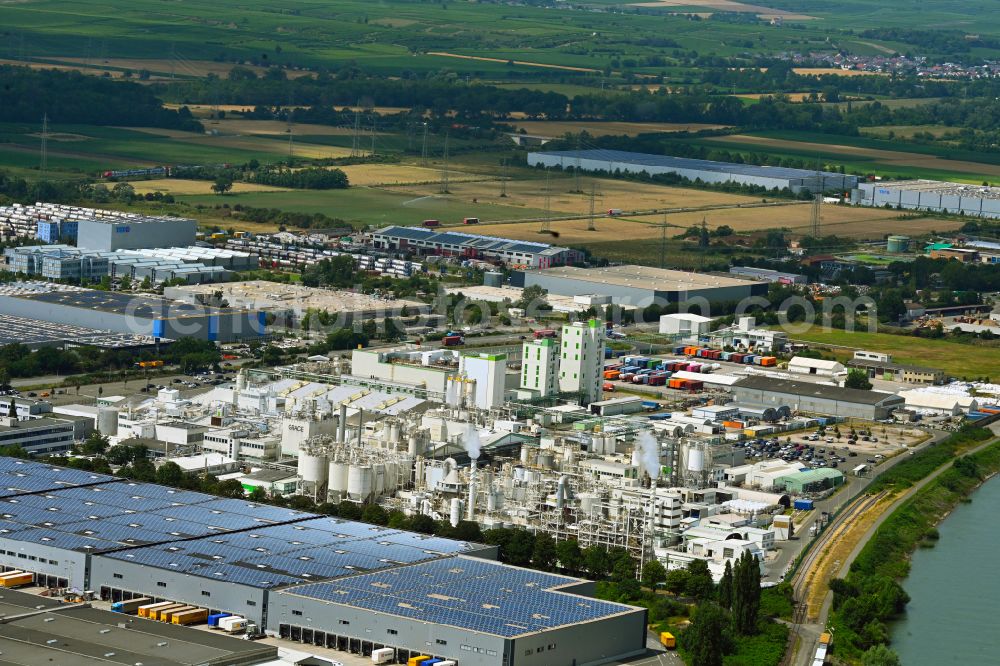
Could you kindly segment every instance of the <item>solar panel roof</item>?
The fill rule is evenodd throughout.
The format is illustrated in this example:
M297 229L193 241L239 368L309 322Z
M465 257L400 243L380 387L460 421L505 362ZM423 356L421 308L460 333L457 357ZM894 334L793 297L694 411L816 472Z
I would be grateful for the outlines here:
M289 588L279 593L293 595L505 637L513 637L566 625L586 622L637 610L632 607L558 591L559 587L579 583L577 579L516 568L490 561L464 557L450 557L418 564L326 582L313 583Z
M35 493L75 486L116 481L116 477L67 468L58 467L33 461L4 457L0 457L0 497L8 497L28 493Z
M476 549L475 544L415 534L366 524L326 517L318 517L291 524L270 525L248 530L107 553L107 557L125 561L134 561L155 567L166 567L196 576L216 578L212 570L204 567L206 563L249 569L268 576L269 585L259 584L266 587L313 580L330 579L440 558L447 554ZM201 509L200 504L184 510Z

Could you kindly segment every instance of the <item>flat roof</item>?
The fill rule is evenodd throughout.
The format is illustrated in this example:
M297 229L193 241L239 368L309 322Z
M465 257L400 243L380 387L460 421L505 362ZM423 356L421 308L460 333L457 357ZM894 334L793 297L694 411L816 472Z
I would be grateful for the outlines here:
M860 404L879 405L888 399L895 398L901 402L902 398L892 393L856 389L783 379L779 379L762 376L748 376L735 383L734 387L812 397Z
M559 253L570 249L544 243L465 233L447 230L438 230L416 227L391 226L375 231L373 235L379 235L414 241L452 245L458 245L477 249L486 252L496 252L501 251L543 255Z
M20 495L118 481L115 477L107 475L50 465L43 463L0 456L0 498L14 497Z
M861 183L865 188L873 190L878 189L892 190L915 191L967 197L974 197L986 199L1000 199L1000 187L987 186L957 183L953 182L922 179L914 179L892 182L880 181L872 183Z
M586 582L580 579L523 569L486 560L458 556L380 572L286 589L279 593L345 606L509 638L641 611L635 607L599 600L559 590Z
M571 279L592 283L599 291L599 285L605 284L660 291L697 290L714 288L745 287L755 282L707 273L699 273L635 265L620 265L598 268L584 268L568 266L555 267L531 272L540 275Z
M66 666L91 666L96 662L132 666L136 664L192 666L221 666L234 663L255 664L277 659L278 647L257 642L240 640L217 632L209 632L142 619L84 606L72 606L15 590L2 590L3 604L26 613L34 611L34 615L5 622L0 637L0 664L27 666L50 663ZM45 606L43 612L36 612L39 605Z
M81 289L79 290L56 290L45 292L18 294L17 297L34 301L117 314L127 314L141 318L181 318L185 317L229 314L240 310L228 310L191 304L159 298L98 290Z
M874 360L853 358L847 361L846 365L852 367L885 369L904 370L921 373L943 374L944 370L931 367Z
M189 285L171 288L166 293L172 296L179 294L208 295L218 292L233 305L251 306L255 309L305 310L310 308L342 313L373 310L394 310L403 308L426 309L427 305L419 301L403 299L386 299L342 289L330 289L264 281L246 281L244 282L218 283L202 285Z
M782 167L730 163L699 159L640 153L616 150L592 149L588 150L554 151L533 153L534 155L584 159L608 162L622 162L642 166L709 171L719 173L763 177L793 179L812 179L819 175L828 178L842 179L851 177L838 173Z

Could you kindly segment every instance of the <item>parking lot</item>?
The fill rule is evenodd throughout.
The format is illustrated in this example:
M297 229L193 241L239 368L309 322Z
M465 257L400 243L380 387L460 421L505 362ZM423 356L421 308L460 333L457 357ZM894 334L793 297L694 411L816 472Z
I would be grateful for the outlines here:
M816 430L783 433L779 436L736 443L733 448L744 448L747 464L770 459L782 459L786 461L800 461L806 466L814 468L826 467L851 469L861 463L876 465L907 447L914 445L927 436L924 432L915 429L879 424L855 425L839 424L821 433Z

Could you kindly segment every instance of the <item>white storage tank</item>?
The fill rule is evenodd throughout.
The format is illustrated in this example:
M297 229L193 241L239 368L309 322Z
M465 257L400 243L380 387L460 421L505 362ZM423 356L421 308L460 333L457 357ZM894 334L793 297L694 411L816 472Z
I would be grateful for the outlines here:
M702 472L705 468L705 458L704 451L698 448L692 447L688 449L687 466L687 470L691 472Z
M351 465L348 473L347 492L350 499L354 501L365 501L371 498L374 488L374 471L372 467L368 465Z
M330 466L326 454L319 452L307 452L303 451L298 458L298 472L303 484L307 484L313 487L322 487L326 485L329 477Z
M96 425L97 429L102 435L111 436L117 436L118 428L118 422L119 410L108 407L101 407L98 411Z
M332 461L329 466L329 490L331 494L336 493L343 494L347 493L348 487L350 465L345 462Z

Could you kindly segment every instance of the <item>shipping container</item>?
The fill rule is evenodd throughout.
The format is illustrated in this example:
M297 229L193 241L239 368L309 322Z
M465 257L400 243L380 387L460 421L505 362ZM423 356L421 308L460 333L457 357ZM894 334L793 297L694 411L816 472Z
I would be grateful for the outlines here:
M33 584L34 582L34 574L30 573L22 572L18 573L8 574L4 576L0 576L0 587L7 588L15 588Z
M125 600L113 603L111 607L111 611L114 612L131 614L138 611L139 607L150 603L151 599L147 597L142 597L129 600Z
M141 606L138 609L138 617L149 617L153 611L175 604L173 602L165 601L163 602L158 602Z
M172 603L150 611L147 617L150 619L158 621L163 621L162 614L188 606L185 604L172 602Z
M609 380L615 380L620 376L621 372L618 370L608 370L604 372L604 379Z
M451 336L445 336L442 340L442 346L456 346L464 344L464 340L462 336L453 335Z
M676 649L676 638L672 633L668 632L660 632L660 641L663 646L668 649Z
M792 507L796 510L800 510L805 511L812 510L814 507L813 501L809 499L795 499Z
M407 662L407 666L422 666L423 662L427 660L431 659L431 657L426 655L421 655L409 658Z
M767 367L772 367L777 365L777 358L772 356L766 356L762 357L760 365Z
M740 421L723 421L723 426L727 428L731 428L742 429L744 428L744 423Z
M178 614L197 609L196 606L184 604L176 608L169 608L158 611L157 619L162 622L171 623L173 617Z
M187 626L207 621L208 613L207 609L200 608L187 611L188 612L177 613L172 616L171 623L177 625L183 625Z

